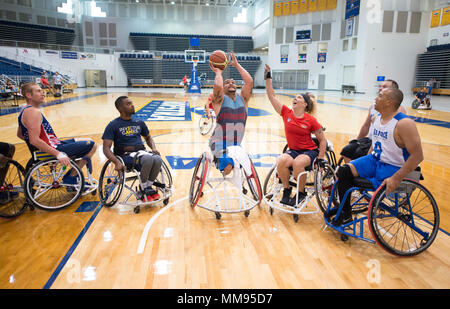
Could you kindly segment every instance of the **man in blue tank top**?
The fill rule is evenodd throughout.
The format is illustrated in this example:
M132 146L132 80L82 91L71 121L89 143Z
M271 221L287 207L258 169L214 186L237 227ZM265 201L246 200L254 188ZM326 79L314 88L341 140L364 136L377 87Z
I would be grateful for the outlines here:
M216 127L209 141L210 148L215 158L217 158L217 167L227 176L233 168L233 159L226 155L226 148L229 146L240 146L244 135L247 117L249 100L252 94L253 84L253 79L249 73L239 64L234 53L230 53L231 60L230 65L236 68L240 74L244 83L240 94L237 94L237 89L235 81L231 78L224 81L222 75L223 71L210 65L211 70L215 73L215 79L213 89L212 103L214 111L216 115Z
M372 145L369 151L369 154L342 166L337 170L338 182L337 187L340 199L343 200L344 193L353 186L353 179L356 177L361 177L369 180L376 189L381 185L386 184L386 195L392 192L399 186L401 182L410 172L414 171L423 159L423 152L420 137L414 121L402 113L398 112L399 107L403 99L403 94L400 90L393 88L388 88L381 91L376 98L375 109L379 114L375 119L372 129ZM348 223L352 220L351 207L349 198L347 198L343 207L343 214L337 220L333 220L332 224L336 226Z

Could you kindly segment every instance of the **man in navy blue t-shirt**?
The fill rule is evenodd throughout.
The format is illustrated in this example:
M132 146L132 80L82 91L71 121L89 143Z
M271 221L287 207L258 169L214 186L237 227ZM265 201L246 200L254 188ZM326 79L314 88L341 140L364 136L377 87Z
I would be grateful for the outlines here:
M121 96L114 101L116 107L120 113L120 116L109 123L105 129L102 137L103 141L103 151L105 155L110 161L114 163L116 170L121 170L125 168L116 156L120 156L128 168L133 167L140 171L141 184L143 193L143 201L149 201L160 198L159 194L152 186L161 169L162 160L148 129L147 125L142 120L136 120L132 117L135 113L135 109L132 101L127 96ZM145 146L141 138L142 136L146 143L151 149L152 153L146 152ZM111 151L111 147L114 143L114 152Z

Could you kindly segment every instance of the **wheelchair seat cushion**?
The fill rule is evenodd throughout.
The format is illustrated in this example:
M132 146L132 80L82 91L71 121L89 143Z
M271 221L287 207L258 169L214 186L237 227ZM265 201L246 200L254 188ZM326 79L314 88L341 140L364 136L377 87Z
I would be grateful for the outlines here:
M359 187L365 189L375 189L371 181L365 178L359 177L355 177L353 180L353 184L357 187Z

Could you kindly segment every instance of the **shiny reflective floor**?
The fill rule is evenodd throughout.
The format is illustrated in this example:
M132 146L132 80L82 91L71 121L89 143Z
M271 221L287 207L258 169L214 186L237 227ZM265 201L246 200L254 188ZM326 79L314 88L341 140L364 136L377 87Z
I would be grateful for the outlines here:
M432 193L439 205L441 230L432 246L422 254L411 258L402 258L391 255L378 246L355 239L343 243L338 233L328 228L324 230L323 216L319 214L301 215L297 224L291 215L276 211L271 216L265 203L255 207L247 218L242 214L223 214L221 220L216 220L214 213L198 208L190 208L187 198L195 161L207 147L208 136L200 136L198 128L200 111L209 93L186 95L180 90L153 89L149 90L125 89L81 89L65 96L64 103L44 107L43 112L60 138L83 136L92 138L101 146L101 135L108 122L118 116L113 102L119 95L128 95L133 101L138 111L162 103L178 107L170 120L155 119L146 122L157 145L171 171L174 182L174 193L167 206L159 205L144 208L136 215L130 207L119 205L109 208L100 206L98 195L84 197L68 208L54 212L27 209L21 216L10 220L0 220L0 289L31 288L107 288L374 288L450 288L450 206L447 192L450 185L450 144L449 133L450 113L434 109L430 111L411 110L407 99L404 104L410 116L417 116L417 124L423 144L425 159L421 166L425 179L423 183ZM256 89L249 107L253 110L248 120L243 145L252 156L262 184L285 142L282 120L276 115L263 91ZM343 96L338 93L315 93L318 100L315 116L326 129L326 136L333 144L337 156L342 147L356 136L373 99L369 96ZM30 155L25 145L16 137L17 113L0 116L2 134L1 141L16 144L16 153L14 159L25 165ZM93 159L94 175L97 179L105 160L100 146ZM281 101L290 106L292 92L278 92ZM188 102L180 114L184 102ZM165 117L171 116L165 109Z

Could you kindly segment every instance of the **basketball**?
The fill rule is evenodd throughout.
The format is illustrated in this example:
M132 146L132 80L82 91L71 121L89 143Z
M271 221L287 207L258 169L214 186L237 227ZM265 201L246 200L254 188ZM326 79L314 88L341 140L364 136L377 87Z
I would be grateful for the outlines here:
M225 70L228 64L228 59L227 55L224 51L220 50L217 50L210 54L210 56L209 61L213 67L223 70Z

